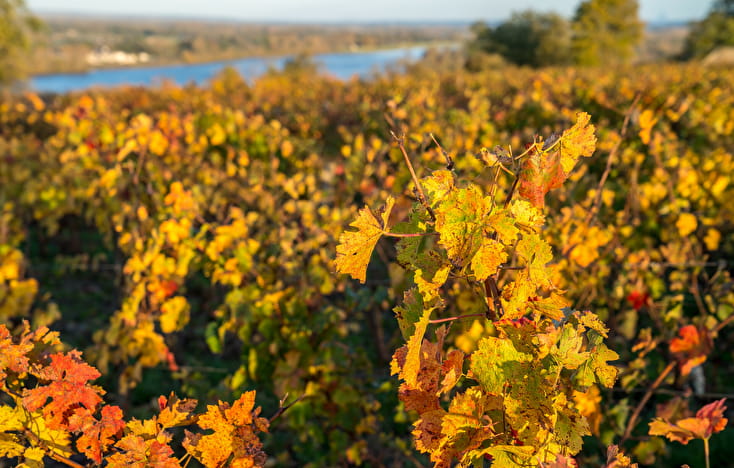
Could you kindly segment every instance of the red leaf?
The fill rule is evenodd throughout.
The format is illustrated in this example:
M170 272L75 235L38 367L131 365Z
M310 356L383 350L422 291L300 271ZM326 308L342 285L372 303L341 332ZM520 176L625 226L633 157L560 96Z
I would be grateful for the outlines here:
M649 302L649 296L647 293L634 290L626 298L628 302L630 302L633 308L638 311Z
M67 353L56 353L50 356L51 362L48 366L32 369L31 373L41 381L49 382L32 389L25 390L23 400L24 407L31 412L41 408L50 428L55 429L62 428L68 423L68 419L77 408L84 407L89 413L93 413L102 401L100 395L103 391L98 387L89 385L87 381L96 379L101 375L96 369L83 361L79 351L73 350Z
M568 175L564 173L561 164L560 153L557 149L547 153L533 149L523 164L520 174L519 187L518 185L519 194L527 199L536 207L543 207L545 194L552 189L561 187Z
M722 399L702 407L696 414L696 418L705 420L708 422L705 434L707 439L711 434L722 431L726 427L728 420L723 417L726 408L724 405L725 399Z

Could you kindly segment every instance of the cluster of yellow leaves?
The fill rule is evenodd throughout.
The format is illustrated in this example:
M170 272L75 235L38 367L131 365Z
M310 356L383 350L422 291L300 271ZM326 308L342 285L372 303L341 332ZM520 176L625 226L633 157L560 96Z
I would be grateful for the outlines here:
M27 315L32 305L38 290L38 284L34 278L23 279L23 269L24 259L23 255L20 251L9 246L0 244L0 320L6 320L11 317Z
M371 254L381 235L399 236L397 260L412 273L415 287L405 291L403 304L394 309L406 343L394 353L390 371L403 381L398 394L406 409L418 413L413 433L418 451L429 453L435 467L447 467L457 462L462 466L471 466L489 457L495 466L535 466L539 463L564 463L563 456L580 452L582 436L590 434L586 416L598 415L598 399L584 406L567 398L575 390L579 396L597 384L612 387L618 370L607 363L619 357L602 342L608 331L593 313L571 313L562 309L569 304L554 286L548 265L553 259L551 248L540 236L545 219L541 211L545 192L562 184L580 156L591 156L596 141L589 115L579 114L576 124L554 142L535 145L519 174L519 194L529 200L513 199L511 191L504 202L498 202L494 186L486 194L476 183L459 186L453 173L442 169L419 181L427 199L415 203L409 221L395 225L393 233L387 223L395 202L390 198L380 220L366 207L352 224L358 230L344 233L337 248L336 270L364 282ZM469 355L469 370L464 370L465 353L453 349L444 356L445 328L436 330L437 342L424 339L433 314L445 307L441 292L450 275L476 283L485 296L487 308L504 317L493 324L494 335L475 337L476 349ZM500 274L511 256L516 264L514 276ZM478 386L465 383L461 391L453 390L463 376L477 382ZM442 399L449 399L448 408L443 408ZM593 427L598 433L598 420Z

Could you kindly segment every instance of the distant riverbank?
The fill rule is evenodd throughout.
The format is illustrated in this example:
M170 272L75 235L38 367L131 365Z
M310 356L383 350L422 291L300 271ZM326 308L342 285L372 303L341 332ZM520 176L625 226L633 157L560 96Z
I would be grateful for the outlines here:
M29 80L29 87L36 92L61 93L82 90L95 87L109 87L125 85L144 86L153 86L168 82L183 85L191 83L204 85L225 67L235 68L245 79L253 79L272 69L280 70L292 56L280 56L276 57L261 57L192 64L179 64L159 66L105 68L82 73L69 73L35 76ZM321 54L313 56L313 61L323 73L345 80L353 76L366 77L373 73L383 72L392 67L399 67L402 61L414 61L420 59L428 47L424 45L367 51ZM452 47L449 43L441 47Z

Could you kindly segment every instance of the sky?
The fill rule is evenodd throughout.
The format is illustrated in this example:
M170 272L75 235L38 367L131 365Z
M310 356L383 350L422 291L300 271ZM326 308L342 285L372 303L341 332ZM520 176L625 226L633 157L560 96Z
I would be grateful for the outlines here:
M505 19L513 12L531 8L540 11L554 11L566 16L571 16L580 0L458 0L194 0L26 0L26 4L36 13L82 13L86 15L118 15L131 16L178 17L198 19L224 19L254 21L307 22L438 21L442 22L483 20L488 21ZM696 20L704 17L712 0L639 0L641 19L651 22Z

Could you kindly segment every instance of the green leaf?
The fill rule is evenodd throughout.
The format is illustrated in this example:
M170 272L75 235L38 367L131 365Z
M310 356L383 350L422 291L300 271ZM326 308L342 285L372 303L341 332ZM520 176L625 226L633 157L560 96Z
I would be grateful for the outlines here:
M533 357L531 354L519 351L510 339L504 339L493 337L485 337L478 342L478 350L471 355L470 369L474 378L479 382L484 390L491 394L500 395L505 392L505 387L518 379L522 379L526 374Z
M580 366L576 376L576 384L582 387L587 387L597 382L610 389L614 384L619 370L615 367L607 364L608 361L613 361L619 359L619 355L610 349L603 343L596 346L590 353L590 359Z
M558 364L568 369L576 369L589 359L589 352L581 351L583 344L583 334L578 331L572 324L566 323L561 332L557 347L550 352L555 358Z
M415 333L415 325L421 318L423 314L423 299L416 289L412 288L404 293L403 303L399 306L395 307L394 310L401 333L406 341Z

